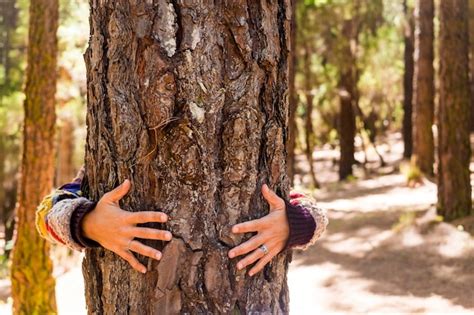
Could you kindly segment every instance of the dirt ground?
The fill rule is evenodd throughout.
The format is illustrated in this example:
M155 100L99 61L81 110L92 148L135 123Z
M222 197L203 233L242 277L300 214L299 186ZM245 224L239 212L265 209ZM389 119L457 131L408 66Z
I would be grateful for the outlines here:
M356 170L356 179L341 184L337 182L336 168L333 160L336 154L333 150L318 150L315 156L317 175L323 189L308 192L314 195L322 206L328 210L330 221L327 233L316 245L304 252L295 252L289 273L290 301L291 314L378 314L382 313L413 314L474 314L474 246L473 237L463 229L474 226L473 218L452 224L442 223L435 213L436 185L427 180L415 188L408 188L405 176L399 171L402 146L398 138L394 138L390 145L380 147L388 166L376 171L370 168L378 163L374 154L368 154L371 161L365 171L359 166ZM78 258L65 258L64 253L55 258L62 262L57 265L57 295L59 314L85 314L85 303L83 295L83 282ZM0 305L0 314L10 314L11 304L8 280L0 280L0 292L6 303ZM296 188L308 187L309 177L298 176L296 182ZM301 174L307 173L307 164L302 156L298 156L298 167ZM363 156L358 154L357 158L363 161Z

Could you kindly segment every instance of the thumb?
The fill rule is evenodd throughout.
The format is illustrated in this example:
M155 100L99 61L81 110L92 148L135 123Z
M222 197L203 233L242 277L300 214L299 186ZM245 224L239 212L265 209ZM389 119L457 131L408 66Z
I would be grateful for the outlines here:
M107 193L105 197L109 200L113 202L117 202L123 198L129 191L131 187L131 183L127 178L123 183L108 193Z
M276 210L280 210L285 207L283 206L285 205L283 199L279 197L276 193L269 188L265 183L262 187L262 194L264 198L268 203L270 206L270 211Z

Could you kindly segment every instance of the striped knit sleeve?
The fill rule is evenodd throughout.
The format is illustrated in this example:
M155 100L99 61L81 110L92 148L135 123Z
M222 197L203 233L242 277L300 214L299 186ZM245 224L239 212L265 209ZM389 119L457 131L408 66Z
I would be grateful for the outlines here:
M71 219L76 209L91 202L82 196L81 185L82 176L75 178L73 182L64 185L57 189L51 194L45 197L36 210L36 216L35 221L37 230L43 238L54 244L63 244L74 250L80 250L84 247L75 240L72 234L70 226Z

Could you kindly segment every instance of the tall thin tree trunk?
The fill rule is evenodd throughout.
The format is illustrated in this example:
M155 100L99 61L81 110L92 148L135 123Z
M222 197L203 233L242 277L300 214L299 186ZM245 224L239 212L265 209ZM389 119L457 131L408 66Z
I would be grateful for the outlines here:
M423 173L430 176L433 175L434 153L434 144L432 128L434 120L434 69L433 65L434 55L434 0L416 0L415 11L415 50L414 55L415 65L413 87L414 87L413 98L413 152L412 161Z
M311 58L312 52L309 43L305 43L304 63L305 83L306 110L304 127L305 131L305 151L307 160L309 167L309 173L312 183L313 187L318 188L319 186L315 172L314 168L313 157L314 144L313 139L314 139L313 120L314 96L312 91L313 85L313 75L311 71Z
M313 187L319 188L319 183L317 179L314 167L313 154L314 145L313 140L314 134L312 118L314 97L311 93L311 91L306 91L305 98L306 96L306 104L305 127L305 150L306 156L309 166L309 173L312 183Z
M356 41L357 33L355 19L344 21L343 32L346 41L343 48L343 54L345 57L340 66L339 90L340 106L338 133L339 131L340 146L339 177L342 181L352 174L352 167L355 161L354 154L355 153L354 140L356 133L356 123L354 102L357 102L357 83L356 79L357 75L356 62L354 51L351 42Z
M438 213L446 219L451 220L472 214L470 174L469 166L471 154L469 134L470 118L470 101L468 47L468 4L467 0L441 1L440 8L440 36L439 45L440 67L440 86L439 131L438 209Z
M289 135L287 149L288 153L287 158L288 176L292 187L294 183L295 167L295 160L296 138L298 133L296 121L296 112L298 103L297 98L295 82L296 70L296 27L297 29L296 12L297 0L291 0L292 4L291 34L291 44L289 70L289 123L288 121Z
M469 0L469 44L469 49L470 59L469 63L470 81L470 91L471 95L470 99L471 117L470 128L471 132L474 132L474 0Z
M29 17L29 34L25 93L26 97L24 104L25 113L23 137L23 151L21 167L21 179L18 198L18 206L16 210L16 230L11 272L12 284L13 309L15 314L49 314L56 313L55 289L55 281L52 275L52 264L49 258L49 247L46 241L42 239L36 231L35 224L35 211L42 198L51 191L53 183L54 165L54 142L55 108L57 41L56 35L58 24L58 2L54 0L32 0L30 4Z
M74 124L73 120L69 117L62 117L60 120L59 135L57 143L58 150L57 151L57 157L56 180L56 187L64 184L71 180L75 175L73 159L74 155Z
M134 185L122 205L126 209L142 210L159 209L168 213L171 219L165 227L173 232L174 239L163 248L163 258L159 263L140 257L150 270L144 275L133 271L128 264L111 252L100 249L88 250L83 267L86 283L86 298L89 312L93 314L273 314L288 313L288 288L286 282L289 253L283 252L261 273L251 278L245 272L236 270L236 261L227 257L228 250L243 239L230 233L230 227L238 222L263 216L269 210L260 193L261 184L267 183L284 197L288 191L285 158L287 134L288 108L287 102L291 4L289 0L271 4L266 2L244 1L221 2L179 1L140 2L91 0L91 32L90 47L86 54L88 78L88 99L85 189L94 201L128 177ZM161 248L163 244L151 242L152 246Z
M414 21L412 9L408 7L407 0L404 0L403 4L404 8L405 21L404 40L404 63L405 67L404 72L404 95L403 110L404 108L403 127L404 153L404 158L411 158L413 150L412 123L412 115L413 109L412 105L413 97L413 88L414 66Z

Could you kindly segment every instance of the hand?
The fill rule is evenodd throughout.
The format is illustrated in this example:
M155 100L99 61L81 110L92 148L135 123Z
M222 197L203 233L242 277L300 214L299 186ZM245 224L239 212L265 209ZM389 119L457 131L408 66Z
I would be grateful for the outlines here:
M229 251L229 257L232 258L250 253L238 262L237 267L240 270L257 261L259 262L249 271L249 275L252 276L262 270L271 260L276 255L285 248L289 235L289 226L286 214L286 206L284 200L276 195L267 185L263 185L262 190L263 196L270 206L270 213L264 217L259 219L238 224L232 228L232 232L238 234L252 232L258 232L252 238ZM267 254L259 247L264 245L269 249Z
M131 184L129 180L125 180L122 184L113 190L105 194L100 200L94 210L85 216L82 223L82 229L84 236L97 242L107 249L112 251L127 261L136 270L145 274L147 269L139 262L131 251L155 259L160 260L162 256L161 252L134 239L137 238L170 241L173 235L170 232L151 228L141 227L137 227L136 224L152 222L157 222L164 223L168 219L167 215L161 212L150 211L136 212L129 212L121 209L119 205L119 200L123 198L130 190Z

